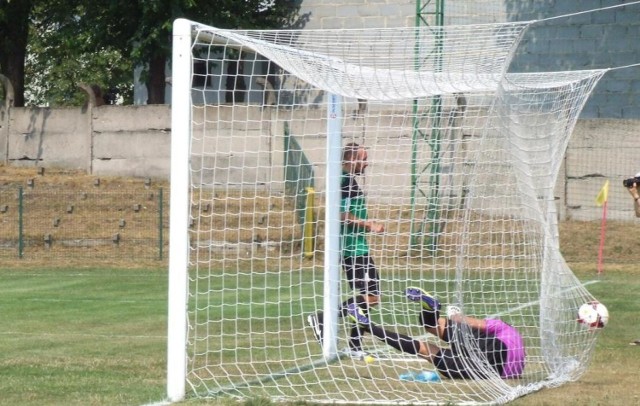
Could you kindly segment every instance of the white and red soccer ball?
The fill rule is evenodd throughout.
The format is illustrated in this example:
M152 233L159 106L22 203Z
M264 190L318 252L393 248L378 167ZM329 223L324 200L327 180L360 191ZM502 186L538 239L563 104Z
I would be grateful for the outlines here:
M608 322L609 318L609 313L606 307L601 303L597 301L591 301L580 306L578 313L578 322L587 326L591 328L601 328L605 327Z

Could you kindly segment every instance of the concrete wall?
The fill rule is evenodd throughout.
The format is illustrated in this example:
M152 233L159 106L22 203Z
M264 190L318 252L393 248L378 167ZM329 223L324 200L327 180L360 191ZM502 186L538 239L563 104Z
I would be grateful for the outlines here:
M559 219L587 221L602 219L602 208L595 205L595 198L607 179L611 181L608 205L608 218L612 220L634 221L633 203L627 190L622 185L622 180L640 172L640 163L637 158L640 154L640 120L602 119L582 119L577 122L571 137L559 171L554 190ZM410 119L403 125L380 122L378 118L359 119L347 116L343 129L346 140L353 140L368 146L370 164L366 178L361 180L371 201L386 204L392 201L396 204L410 204L410 189L408 175L411 171L410 160L412 144L412 131ZM317 189L321 194L324 190L324 173L326 168L325 151L326 137L322 134L326 124L323 110L316 110L304 121L293 121L291 133L296 136L304 151L314 165ZM281 145L277 140L280 133L274 130L271 136L276 146ZM466 129L467 144L474 138L473 133ZM484 204L490 208L491 204L485 198ZM448 168L442 167L445 179ZM383 133L380 128L387 128ZM443 144L443 151L448 148ZM502 183L498 178L496 184ZM382 120L392 120L388 117Z
M94 175L168 178L170 171L170 140L171 126L170 105L126 106L97 105L95 95L89 87L82 87L87 93L87 103L82 107L66 108L12 107L13 95L12 88L1 74L6 95L0 105L0 155L3 162L15 166L52 167L82 170Z
M303 0L300 13L309 15L309 21L304 27L310 29L327 29L401 27L413 26L415 22L416 0Z
M170 105L150 105L146 106L103 106L91 108L91 129L89 138L91 145L90 172L95 174L121 176L168 178L170 169L170 146L171 122Z
M563 218L579 220L591 220L601 218L603 209L594 205L594 198L607 178L611 181L607 216L611 219L626 220L634 220L632 202L629 192L622 185L622 180L633 176L640 171L640 120L604 119L582 119L577 122L566 152L556 187L556 196L560 199L559 206L565 212Z
M36 109L30 108L11 108L4 104L0 108L0 143L4 162L10 165L80 169L99 176L114 175L168 179L170 171L170 106L87 106L83 108ZM302 120L294 110L255 106L239 106L217 105L197 110L194 122L207 123L207 131L196 125L192 151L192 169L211 185L260 185L266 189L278 191L284 189L283 162L284 122L291 123L291 134L295 136L314 166L317 190L321 195L324 190L326 112L321 109L310 110ZM578 121L564 158L554 191L561 219L592 220L601 218L601 208L595 207L594 198L606 179L611 179L609 219L633 220L631 201L627 191L621 185L622 180L640 171L637 157L640 153L640 143L636 142L640 133L640 120L600 119L584 119ZM412 141L410 120L403 124L390 122L401 119L393 115L371 116L365 119L349 112L353 105L345 108L346 119L343 129L346 139L361 142L369 147L371 165L364 183L372 201L383 202L393 198L395 203L409 204L410 190L408 179ZM380 128L388 129L380 134Z
M8 111L2 108L3 113L9 117L0 134L0 140L6 147L4 154L4 161L12 165L53 167L84 170L88 173L111 176L168 177L170 152L170 107L166 105L158 106L92 106L81 108L13 108Z
M304 28L311 29L345 29L409 27L415 26L417 12L421 13L422 23L433 24L437 0L424 0L420 1L421 9L417 8L417 0L302 0L300 13L308 16L308 20ZM450 25L492 23L508 21L508 14L507 5L521 0L443 0L444 23Z
M91 143L90 131L91 123L91 118L89 110L78 108L14 108L10 111L8 124L5 135L7 148L5 161L19 165L42 165L78 169L90 171Z

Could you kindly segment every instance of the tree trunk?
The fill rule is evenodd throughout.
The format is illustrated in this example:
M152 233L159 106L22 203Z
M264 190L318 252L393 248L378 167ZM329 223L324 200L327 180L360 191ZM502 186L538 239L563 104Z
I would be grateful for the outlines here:
M33 0L21 0L17 1L3 2L4 13L0 18L0 72L4 74L11 82L14 88L15 93L14 106L19 107L24 107L25 67L25 59L28 37L29 21L29 17L33 4Z
M164 56L156 56L150 61L149 68L149 79L147 84L148 90L148 97L147 104L165 104L165 88L166 84L165 80L166 78L165 67L166 61Z

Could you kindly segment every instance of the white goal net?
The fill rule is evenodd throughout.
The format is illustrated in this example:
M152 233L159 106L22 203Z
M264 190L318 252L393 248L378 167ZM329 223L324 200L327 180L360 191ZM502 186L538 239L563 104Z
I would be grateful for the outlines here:
M502 403L531 392L575 379L585 372L598 332L576 321L579 306L594 299L566 265L560 253L554 190L568 141L584 103L604 70L508 75L509 61L528 23L357 30L251 31L223 30L179 19L174 28L169 349L168 394L174 400L184 396L254 398L293 402L385 404L479 404ZM368 220L383 227L362 229L379 278L380 304L368 308L366 323L357 324L339 305L347 299L360 304L361 291L352 289L341 264L346 253L341 217L345 199L341 179L345 179L342 148L355 142L367 152L367 169L350 172L364 194L347 198L365 198ZM511 361L487 353L474 330L462 322L454 340L429 334L423 326L423 306L407 299L406 289L418 286L438 299L445 317L448 307L479 319L499 319L515 327L522 337L526 356L523 370L509 377L503 364ZM394 333L440 351L440 361L388 344ZM446 354L451 354L467 374L462 379L448 377ZM322 346L307 321L324 310ZM356 349L350 336L358 324L362 335ZM436 381L422 382L423 372L436 372Z

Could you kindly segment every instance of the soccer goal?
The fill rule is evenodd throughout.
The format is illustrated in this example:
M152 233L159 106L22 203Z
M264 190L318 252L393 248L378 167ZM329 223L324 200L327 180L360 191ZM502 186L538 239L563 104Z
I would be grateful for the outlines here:
M507 68L527 23L387 29L274 31L224 30L184 20L175 21L172 76L172 131L168 370L168 398L197 397L265 398L291 402L385 404L500 404L537 390L577 379L588 366L598 331L576 322L579 306L594 299L568 267L560 254L554 189L567 144L581 109L604 70L510 74ZM369 312L372 323L447 349L447 343L427 334L418 321L420 305L406 300L406 287L419 287L436 296L443 306L455 306L463 315L500 319L519 329L526 347L525 371L516 379L503 379L477 347L472 334L460 334L458 345L466 347L465 365L477 373L467 379L442 379L428 383L406 377L436 368L424 358L399 352L367 333L363 340L365 358L349 356L347 340L352 321L337 314L338 305L353 293L341 269L340 214L341 149L353 141L366 148L370 167L357 180L366 197L369 218L384 223L384 232L366 236L381 279L381 303ZM299 185L315 185L307 215L299 216L298 197L306 191L287 187L298 182L286 173L302 173ZM306 318L320 309L325 313L323 346L316 340ZM287 159L292 139L310 169L296 170L299 161ZM313 231L312 256L308 251L309 230Z

